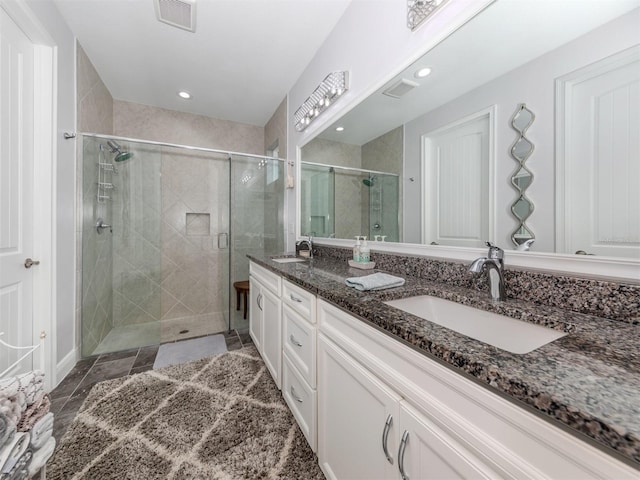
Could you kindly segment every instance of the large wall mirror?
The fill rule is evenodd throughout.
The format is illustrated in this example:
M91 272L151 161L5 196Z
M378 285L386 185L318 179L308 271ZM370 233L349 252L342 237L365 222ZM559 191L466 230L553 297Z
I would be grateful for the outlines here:
M535 115L535 122L528 128L527 137L536 147L526 163L535 180L527 187L527 196L534 208L526 226L535 234L534 252L583 253L628 259L640 259L640 2L636 0L605 0L596 2L520 0L498 0L301 148L300 207L300 233L312 232L319 237L350 239L363 234L373 240L411 244L481 247L487 239L505 248L515 248L511 237L518 224L510 209L519 196L511 181L517 166L509 152L515 138L511 122L515 108L524 103Z

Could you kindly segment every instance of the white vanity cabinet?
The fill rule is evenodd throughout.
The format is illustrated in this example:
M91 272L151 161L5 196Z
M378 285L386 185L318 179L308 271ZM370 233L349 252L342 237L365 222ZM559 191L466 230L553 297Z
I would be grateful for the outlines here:
M354 479L371 480L385 478L395 478L395 458L398 446L397 437L400 396L377 379L342 350L321 334L318 343L318 365L319 369L318 384L318 455L321 468L328 479ZM385 449L391 461L386 460Z
M450 435L441 429L424 414L403 401L400 405L400 412L398 424L398 433L400 437L400 444L398 450L398 473L401 478L416 479L469 479L473 478L482 479L498 478L502 476Z
M251 338L262 357L278 388L281 389L282 370L281 315L282 317L281 301L282 281L281 277L252 262L250 262L250 325L249 330Z
M403 480L480 478L549 479L638 479L638 471L487 388L373 327L253 262L250 267L251 317L250 334L310 446L317 453L320 466L327 478L336 480L381 479Z
M285 280L284 279L282 297L282 323L283 371L282 394L311 448L315 453L317 440L317 402L316 379L316 296L310 293Z
M426 479L495 478L499 476L471 453L431 422L421 413L404 401L402 397L378 379L322 334L319 338L319 375L318 385L319 399L318 452L320 465L328 479Z
M329 479L433 479L492 478L537 479L541 478L584 479L606 478L625 479L638 478L638 471L531 413L383 333L319 298L317 308L318 330L318 455L321 468Z

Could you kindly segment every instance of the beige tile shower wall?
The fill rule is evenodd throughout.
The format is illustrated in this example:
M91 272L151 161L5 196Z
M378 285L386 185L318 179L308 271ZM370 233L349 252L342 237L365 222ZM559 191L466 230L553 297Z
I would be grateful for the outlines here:
M76 218L76 252L77 257L76 282L76 331L82 331L82 355L89 355L111 329L112 308L111 301L111 261L112 249L110 236L107 232L98 239L94 225L97 213L106 218L111 214L109 203L102 204L98 212L96 203L97 161L97 143L92 141L84 156L87 167L83 178L82 158L83 144L78 144L76 200L77 211ZM77 129L81 132L111 134L113 127L113 101L111 95L91 62L79 43L77 43L76 68L77 96Z
M113 105L114 113L113 131L116 136L201 147L262 155L264 154L264 128L256 126L164 109L150 106L115 100Z
M77 106L78 130L83 132L109 134L113 134L113 99L110 93L102 81L98 73L79 43L77 45Z
M362 175L358 172L349 172L337 169L335 177L335 233L337 238L351 238L356 235L362 234L367 235L367 231L362 229L362 208L361 181ZM303 147L302 154L302 160L310 162L350 167L361 168L361 146L354 145L316 138Z
M403 127L401 126L390 131L370 141L362 146L362 168L396 174L402 174L403 150Z
M279 149L279 158L286 158L287 138L287 98L285 97L265 126L264 131L264 154L277 142Z

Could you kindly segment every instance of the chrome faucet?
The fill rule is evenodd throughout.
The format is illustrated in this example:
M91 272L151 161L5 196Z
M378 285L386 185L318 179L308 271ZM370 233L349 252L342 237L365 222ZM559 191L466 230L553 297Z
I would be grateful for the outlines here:
M313 258L313 239L312 234L307 234L307 239L299 240L301 241L297 242L298 250L300 250L300 247L305 243L308 247L309 254L309 258Z
M504 251L500 248L488 242L485 242L489 249L487 257L481 257L473 261L469 267L468 271L475 274L479 274L486 270L487 274L490 291L489 293L492 300L497 301L502 301L506 300L506 293L503 270L504 270Z

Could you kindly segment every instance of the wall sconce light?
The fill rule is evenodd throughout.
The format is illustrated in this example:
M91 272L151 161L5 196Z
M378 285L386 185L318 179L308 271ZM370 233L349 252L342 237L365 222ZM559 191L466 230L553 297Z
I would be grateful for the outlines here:
M434 13L437 8L444 4L448 0L407 0L407 26L413 31L425 21L428 17Z
M319 84L313 92L297 110L294 115L295 125L296 131L301 132L339 97L348 90L348 72L343 71L339 72L332 72Z

